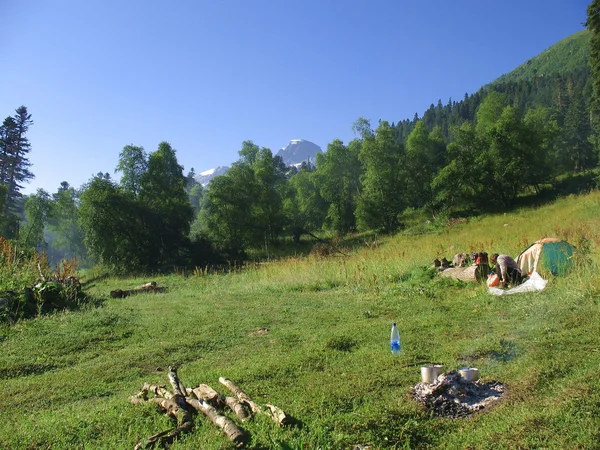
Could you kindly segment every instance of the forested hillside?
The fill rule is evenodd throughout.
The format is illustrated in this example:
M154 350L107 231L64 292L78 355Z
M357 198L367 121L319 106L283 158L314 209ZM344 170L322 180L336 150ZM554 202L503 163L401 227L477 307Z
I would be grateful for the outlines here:
M249 252L268 256L287 237L298 243L302 235L322 233L329 236L366 231L392 233L406 228L415 214L430 223L443 224L448 218L511 209L523 195L537 195L554 191L562 179L585 175L585 188L590 189L598 163L598 148L594 126L596 115L589 51L592 33L586 30L567 38L503 76L460 100L438 101L421 115L397 121L392 118L373 124L361 117L352 125L356 138L349 142L333 140L317 158L316 165L305 164L298 169L287 166L280 157L250 141L243 142L238 161L224 175L214 178L206 188L197 183L193 169L185 176L174 149L165 141L149 154L142 148L130 145L122 149L116 171L122 175L119 183L102 171L82 187L74 188L65 180L54 194L42 190L21 200L20 188L33 174L29 172L27 130L33 122L25 106L6 119L1 127L0 178L1 235L29 247L46 250L52 259L74 256L90 264L99 263L118 271L154 270L177 266L228 264L246 259Z

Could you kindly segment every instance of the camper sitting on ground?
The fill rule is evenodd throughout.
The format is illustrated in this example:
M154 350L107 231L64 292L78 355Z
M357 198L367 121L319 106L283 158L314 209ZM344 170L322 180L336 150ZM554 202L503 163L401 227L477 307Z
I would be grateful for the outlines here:
M514 286L521 284L522 280L521 272L516 262L512 257L504 254L500 255L496 253L491 256L490 262L495 265L494 271L499 277L501 285L505 287L509 285Z

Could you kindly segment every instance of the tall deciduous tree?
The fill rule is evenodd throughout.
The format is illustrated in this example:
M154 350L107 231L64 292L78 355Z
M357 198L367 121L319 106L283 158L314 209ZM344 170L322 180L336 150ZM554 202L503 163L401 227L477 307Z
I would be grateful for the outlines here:
M354 140L346 147L341 140L336 139L328 145L327 153L317 154L317 166L315 174L315 180L320 189L320 195L329 205L325 223L326 227L340 234L348 233L356 228L355 210L359 193L359 180L361 173L361 166L358 158L361 145L361 140ZM359 133L365 136L370 135L370 125L361 122Z
M183 174L183 167L178 163L175 151L168 142L162 142L156 151L149 155L148 170L142 177L139 197L140 201L147 209L153 213L153 221L151 229L153 234L153 260L152 265L159 266L176 262L181 248L184 244L188 236L193 215L193 210L185 190L186 180Z
M307 232L313 232L322 228L324 223L328 205L321 195L317 181L316 172L307 165L303 165L298 172L289 180L288 191L284 203L284 211L289 229L293 236L295 242L299 243L301 235Z
M433 190L431 186L433 179L437 173L445 164L445 158L446 146L443 140L440 128L436 126L431 133L427 130L423 121L419 121L408 137L407 141L406 164L411 176L407 177L407 193L412 207L419 208L432 205L434 197Z
M121 185L125 192L132 194L135 198L140 192L143 178L148 170L148 159L144 148L132 145L127 145L122 150L119 156L119 162L114 172L122 172Z
M145 269L150 267L153 249L156 243L152 238L150 229L153 224L152 214L137 201L130 196L123 193L117 184L103 177L96 176L85 186L81 195L79 220L79 224L84 233L84 241L91 256L98 262L119 271L123 271Z
M44 228L51 212L51 199L49 194L43 189L38 189L37 193L28 197L25 204L26 222L20 233L20 242L26 247L45 247L44 236Z
M387 121L381 121L375 132L374 136L364 137L359 155L359 159L363 165L364 171L362 178L362 191L358 201L356 214L359 228L364 229L382 229L387 232L391 232L397 229L399 225L399 214L405 209L408 204L405 187L407 174L405 170L405 153L403 145L397 140L394 130Z
M254 173L249 164L241 164L235 163L225 174L211 180L199 217L201 232L209 237L215 244L219 250L229 253L230 257L236 259L243 256L246 248L253 244L253 228L252 211L254 207L256 196L256 189Z
M79 199L77 191L65 181L63 181L57 191L52 196L52 210L51 217L48 223L48 230L55 239L51 244L53 249L60 253L60 258L68 258L75 257L81 259L85 259L87 252L83 240L83 233L78 223L79 213L77 203Z

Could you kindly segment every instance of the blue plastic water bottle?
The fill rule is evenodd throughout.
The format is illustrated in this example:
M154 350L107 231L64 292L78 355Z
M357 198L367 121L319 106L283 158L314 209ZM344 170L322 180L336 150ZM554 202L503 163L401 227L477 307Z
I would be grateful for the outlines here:
M401 351L401 343L399 331L397 327L397 325L394 321L391 331L390 344L391 351L393 355L399 355Z

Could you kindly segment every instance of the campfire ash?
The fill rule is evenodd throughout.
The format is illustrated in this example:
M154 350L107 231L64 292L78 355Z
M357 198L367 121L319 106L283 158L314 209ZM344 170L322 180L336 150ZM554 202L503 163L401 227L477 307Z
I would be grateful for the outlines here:
M501 399L505 391L504 385L494 381L485 383L480 381L467 381L456 371L450 371L439 376L435 383L419 383L413 387L413 397L427 408L433 411L435 416L456 418L468 416L487 407Z

